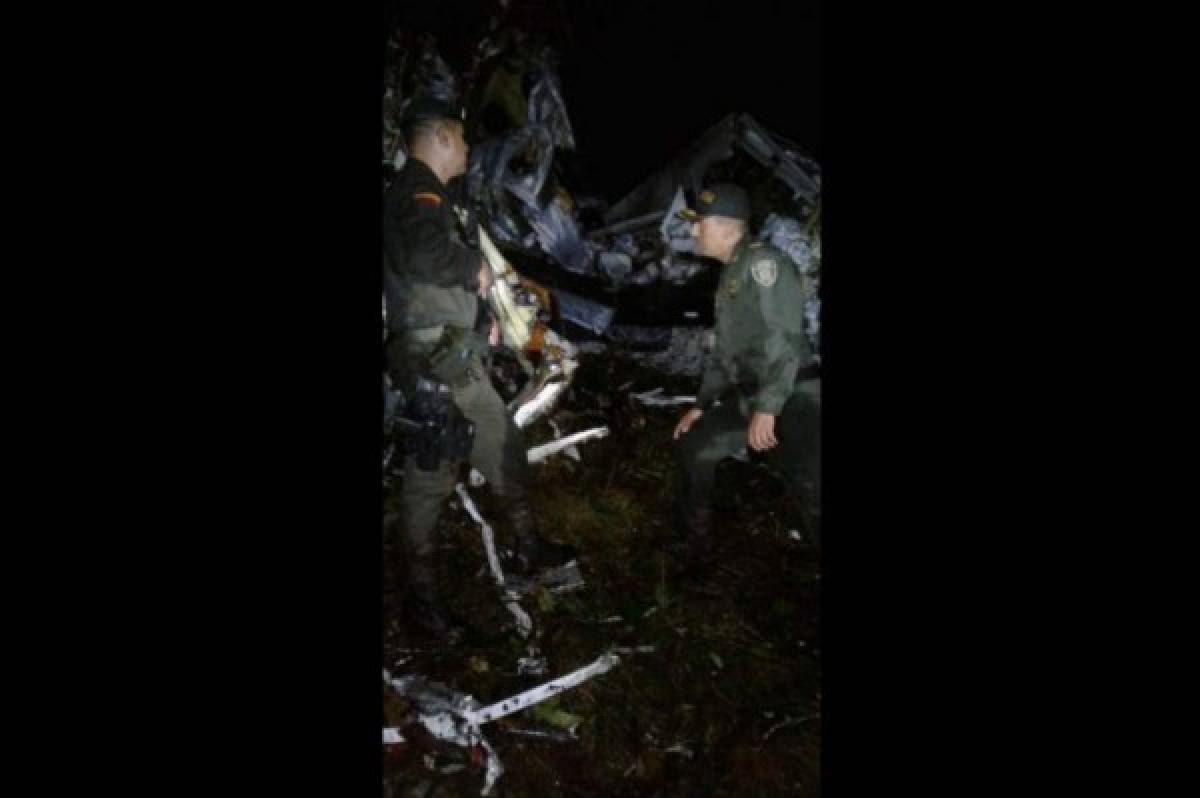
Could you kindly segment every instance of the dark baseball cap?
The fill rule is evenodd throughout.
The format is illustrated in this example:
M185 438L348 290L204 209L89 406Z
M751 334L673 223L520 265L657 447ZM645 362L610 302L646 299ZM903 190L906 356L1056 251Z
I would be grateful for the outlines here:
M721 216L749 222L751 214L751 208L748 196L742 188L733 184L724 183L714 185L699 192L693 208L685 208L677 214L690 222L706 216Z
M408 127L418 123L445 120L464 122L464 112L462 108L453 102L443 100L431 95L418 95L407 104L401 116L403 126Z

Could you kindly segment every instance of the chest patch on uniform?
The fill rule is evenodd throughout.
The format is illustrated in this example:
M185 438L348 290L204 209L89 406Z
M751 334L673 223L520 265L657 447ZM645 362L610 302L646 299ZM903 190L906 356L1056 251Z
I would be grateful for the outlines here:
M436 207L441 205L442 199L439 195L429 192L419 192L413 195L413 198L416 202L423 205Z
M726 293L730 296L735 296L739 288L739 281L736 279L729 279L726 284Z
M770 287L774 285L778 277L778 268L774 259L763 259L754 263L751 267L751 273L756 282L765 287Z

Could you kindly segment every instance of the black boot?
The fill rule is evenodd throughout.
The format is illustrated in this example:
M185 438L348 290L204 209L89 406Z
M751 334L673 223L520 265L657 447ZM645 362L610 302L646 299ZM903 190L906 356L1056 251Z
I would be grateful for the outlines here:
M514 551L506 567L521 576L530 576L541 570L566 565L577 558L579 552L571 546L547 540L540 535L528 504L521 502L515 502L510 505L506 515L514 542Z
M406 603L407 618L426 635L444 643L453 644L461 637L462 630L444 610L438 598L432 563L418 561L411 564L409 571L409 591Z

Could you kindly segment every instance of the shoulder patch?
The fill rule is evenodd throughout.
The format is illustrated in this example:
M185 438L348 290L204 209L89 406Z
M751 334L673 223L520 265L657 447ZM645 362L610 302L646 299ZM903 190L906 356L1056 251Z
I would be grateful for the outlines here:
M442 202L442 198L437 194L430 192L417 192L412 198L420 204L438 207Z
M763 247L763 242L759 241L755 241L749 245L749 249L757 249Z
M778 277L778 267L776 261L770 258L764 258L755 262L751 267L751 273L756 282L765 287L770 287L774 285Z

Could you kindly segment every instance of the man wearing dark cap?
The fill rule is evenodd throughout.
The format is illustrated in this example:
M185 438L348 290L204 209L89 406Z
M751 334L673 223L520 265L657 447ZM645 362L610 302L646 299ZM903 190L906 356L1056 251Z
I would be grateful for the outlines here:
M538 533L528 499L529 470L523 438L490 381L482 358L499 337L484 300L490 286L490 272L455 212L446 186L466 171L467 151L460 112L434 99L414 99L403 118L409 157L385 196L383 213L385 302L388 323L387 358L390 380L406 397L405 417L423 423L436 437L411 436L410 441L457 441L459 446L417 445L405 458L401 496L401 522L413 622L443 640L452 634L452 625L437 595L433 564L433 534L440 512L456 481L463 453L498 493L515 554L506 567L522 573L567 562L574 556L571 548L546 542Z
M711 556L713 545L711 497L718 462L748 447L763 454L785 478L788 486L801 500L811 536L820 535L820 464L819 391L809 379L812 356L803 325L804 296L798 267L780 250L751 238L748 227L752 209L746 193L734 184L718 184L700 192L693 207L679 213L692 222L697 254L714 258L723 264L715 301L715 343L701 382L695 407L683 413L674 430L675 450L681 469L675 509L677 531L683 538L681 548L701 565Z

